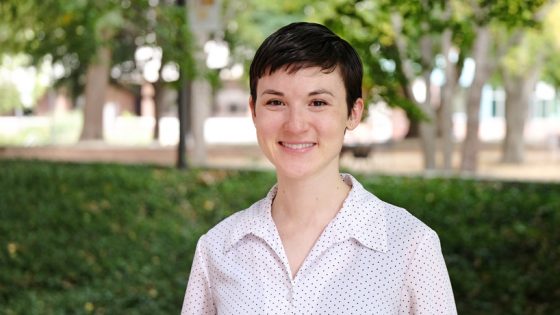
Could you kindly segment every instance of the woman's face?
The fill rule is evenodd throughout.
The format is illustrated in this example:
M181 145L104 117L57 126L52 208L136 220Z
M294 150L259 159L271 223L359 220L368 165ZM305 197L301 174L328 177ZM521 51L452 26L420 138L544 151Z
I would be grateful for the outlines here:
M258 79L256 100L251 100L251 107L259 144L264 153L275 167L279 176L285 176L291 178L298 178L315 175L330 171L338 172L338 165L339 155L343 142L345 128L353 129L359 124L363 109L363 101L359 99L348 116L346 101L346 93L342 78L338 70L328 73L323 72L317 67L303 69L291 74L282 69Z

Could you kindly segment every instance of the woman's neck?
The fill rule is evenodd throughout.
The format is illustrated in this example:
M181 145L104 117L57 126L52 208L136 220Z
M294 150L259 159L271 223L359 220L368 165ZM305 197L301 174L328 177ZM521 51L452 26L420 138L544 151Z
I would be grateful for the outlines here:
M276 223L283 223L306 226L307 225L326 225L334 218L340 209L350 190L350 188L343 180L338 172L328 174L323 174L303 179L284 178L278 177L278 190L273 203L272 212L272 217Z

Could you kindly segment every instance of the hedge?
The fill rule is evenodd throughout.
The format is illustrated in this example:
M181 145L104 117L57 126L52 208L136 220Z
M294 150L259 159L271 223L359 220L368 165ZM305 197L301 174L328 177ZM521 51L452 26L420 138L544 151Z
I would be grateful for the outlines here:
M106 164L76 164L34 161L0 160L0 303L4 314L179 314L193 253L198 237L221 219L263 197L274 182L274 174L266 171L243 171L200 169L185 171L153 166L130 166ZM406 208L438 232L450 274L459 314L554 314L560 307L560 232L560 184L529 183L465 180L453 178L414 178L358 175L364 185L382 199Z

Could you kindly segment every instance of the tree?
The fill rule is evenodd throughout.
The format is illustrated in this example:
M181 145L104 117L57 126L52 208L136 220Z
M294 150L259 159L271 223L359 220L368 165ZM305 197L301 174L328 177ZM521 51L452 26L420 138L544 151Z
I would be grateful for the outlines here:
M546 66L543 70L541 79L557 88L560 87L560 32L556 31L560 28L560 2L555 1L546 17L545 22L546 40L545 49L549 52L546 57Z
M111 62L111 51L110 44L116 29L123 23L122 8L119 1L98 1L94 2L45 0L40 2L30 1L8 1L3 9L10 12L10 18L5 22L10 36L2 38L12 50L24 52L30 56L33 64L38 65L46 58L50 58L52 62L62 64L65 69L65 75L59 80L58 85L67 84L71 87L70 91L79 93L86 86L85 93L84 124L81 139L100 139L102 135L102 107L104 103L105 90L108 84L108 75Z
M147 11L153 10L154 2L145 0L137 1L115 0L85 1L64 1L46 0L39 2L28 0L21 1L9 0L0 4L0 12L7 17L0 22L0 44L11 52L24 52L30 56L33 64L38 64L46 58L64 66L65 75L57 81L57 85L66 85L75 97L85 91L84 124L81 136L81 140L102 139L102 116L106 90L109 83L109 74L112 67L124 59L133 60L135 50L148 34L145 28L151 18ZM182 20L178 19L175 10L171 16L160 19L163 30L171 35L164 37L162 46L168 54L173 56L184 55L175 61L178 65L187 67L189 56L193 54L190 49L189 38L178 38L186 34L185 29L188 25L176 25L186 20L184 8L182 8ZM181 50L176 52L170 52L174 49ZM171 12L164 8L165 13ZM178 37L172 40L173 35Z
M463 143L461 165L461 170L472 172L476 171L478 163L479 141L478 135L479 131L479 120L480 104L483 86L488 80L497 65L497 60L503 56L516 41L516 35L505 40L506 44L492 51L491 43L497 41L493 36L493 29L507 28L511 30L511 34L517 34L516 30L524 29L536 25L534 13L547 1L542 0L528 1L495 0L493 1L473 1L471 5L473 26L475 30L475 37L472 49L472 55L476 66L474 78L467 96L467 126L466 137Z
M506 93L506 105L505 109L506 127L506 135L503 143L502 162L518 164L524 162L524 128L528 113L529 106L534 99L533 97L536 84L541 76L543 66L547 60L553 59L556 54L554 34L554 25L560 11L560 5L550 2L535 13L535 22L545 21L538 29L530 29L520 32L513 37L517 39L516 45L509 50L500 63L503 82Z
M466 130L466 136L462 148L461 169L464 171L476 171L478 163L479 139L479 118L482 89L492 72L492 68L493 63L489 61L489 52L491 40L490 30L488 25L476 25L476 35L473 47L473 59L476 66L473 81L467 93L466 112L467 121Z
M23 113L32 111L32 106L45 91L48 79L42 68L36 69L29 67L25 67L27 60L26 55L8 55L0 56L0 115L12 112Z
M504 41L508 44L498 47L495 43L498 39L493 35L496 29L505 28L512 30L531 28L536 25L533 14L546 2L542 0L525 1L487 0L467 1L463 0L445 1L429 0L417 1L381 0L343 1L334 0L326 2L312 1L304 5L297 1L291 5L305 12L304 19L322 22L353 44L364 60L364 84L367 98L372 101L383 101L392 106L404 108L410 120L419 122L423 148L425 169L436 168L436 134L434 125L436 121L435 109L439 102L444 168L450 169L454 142L452 130L452 100L457 89L457 83L465 59L470 56L476 65L474 79L466 94L467 134L462 150L461 169L469 171L476 171L479 147L479 117L482 89L494 71L499 57L505 54L514 41L511 37ZM238 4L244 8L242 21L248 21L266 30L274 22L286 20L282 15L269 14L271 10L280 10L283 4L264 2L254 0L250 3L258 8L266 7L269 11L249 10L248 4ZM431 76L438 67L444 71L445 82L441 89L441 99L436 99L431 93ZM416 98L413 92L413 83L420 78L425 84L423 99ZM249 33L245 29L240 33L262 34L253 27ZM269 18L258 23L260 15ZM240 55L250 55L245 48ZM438 64L438 59L444 59L443 66ZM246 23L233 24L240 28Z
M415 103L423 112L425 119L420 122L419 129L422 142L422 150L424 158L424 166L426 170L436 169L436 157L435 159L436 145L435 112L433 106L431 88L431 75L434 66L433 43L433 39L430 28L431 26L427 19L418 21L420 32L418 40L419 45L420 65L420 73L415 73L413 66L413 60L408 56L409 48L408 40L417 37L405 36L406 32L403 28L403 22L406 11L401 13L396 10L391 13L391 22L395 36L395 44L399 54L399 58L402 63L402 70L407 82L404 87ZM413 88L414 81L419 75L424 81L424 99L422 100L415 96ZM429 9L429 5L427 1L420 1L420 7L410 11L416 11L425 16Z
M546 62L547 66L543 69L542 79L557 88L560 87L560 32L556 31L560 29L560 2L555 1L551 7L545 19L544 26L546 40L545 49L549 52L546 57Z
M155 124L153 134L153 140L159 139L159 123L166 89L179 89L187 79L192 79L196 73L192 52L196 49L193 38L190 32L185 5L179 5L173 0L165 0L155 4L151 4L147 7L139 6L132 6L127 14L132 21L145 21L145 23L139 23L129 24L120 30L116 37L120 43L113 59L114 66L118 68L121 73L137 84L141 84L146 81L142 74L145 64L139 64L133 53L142 47L159 52L149 61L156 66L157 75L148 80L154 87L154 118ZM165 77L165 70L171 70L176 73L178 77L172 78Z
M98 140L103 139L103 110L106 97L106 93L109 83L109 75L110 71L112 50L108 43L114 38L115 29L121 22L122 17L117 12L109 11L95 22L96 37L95 39L98 43L95 48L95 53L91 58L86 70L85 91L85 105L83 111L83 128L80 136L80 140Z
M501 63L502 79L506 94L505 113L506 132L503 144L502 157L502 162L509 163L522 163L524 159L523 136L525 123L536 84L539 77L543 61L544 53L542 49L542 42L534 32L527 31L521 36L519 45L510 50Z
M283 1L250 0L244 1L228 0L224 0L224 19L225 31L224 38L228 43L231 48L231 56L232 62L244 64L247 69L257 48L266 37L279 28L291 22L301 21L310 19L306 13L318 0L305 1L301 0Z
M418 2L402 1L358 1L354 4L346 3L340 4L334 14L322 19L329 25L351 41L360 52L364 61L366 89L370 92L371 99L375 101L382 100L389 105L404 108L411 120L419 122L419 132L422 142L425 169L436 169L437 136L435 126L436 118L436 103L445 108L444 113L448 123L443 125L446 129L442 133L451 141L451 112L447 110L452 102L449 92L443 100L437 100L432 93L432 75L437 66L436 59L443 55L450 59L450 53L456 39L453 35L456 25L453 5L447 2L423 0ZM445 89L452 94L457 81L456 68L462 63L449 61L445 68L447 75ZM421 79L423 98L415 94L417 79Z
M234 61L248 64L251 60L255 50L265 37L281 26L291 22L304 20L324 23L355 46L364 61L364 84L367 97L377 100L386 99L390 100L389 105L404 108L412 119L416 120L423 116L422 111L417 108L407 91L402 88L406 81L400 69L393 69L401 65L394 62L398 60L398 53L392 37L394 33L391 29L390 15L386 14L390 5L390 1L340 1L336 0L326 1L306 1L274 2L258 0L242 1L226 1L226 39L233 49L232 54ZM417 67L419 63L414 56L413 69ZM415 28L407 26L407 30ZM407 1L402 1L405 7ZM415 56L416 52L411 54Z
M445 81L441 89L440 95L439 117L440 131L442 142L443 170L452 170L452 160L454 149L453 116L453 98L457 89L458 81L462 66L462 62L457 45L454 41L454 36L457 32L458 25L453 19L455 8L452 2L445 2L443 5L443 16L442 21L443 31L441 37L441 51L443 62L443 68Z

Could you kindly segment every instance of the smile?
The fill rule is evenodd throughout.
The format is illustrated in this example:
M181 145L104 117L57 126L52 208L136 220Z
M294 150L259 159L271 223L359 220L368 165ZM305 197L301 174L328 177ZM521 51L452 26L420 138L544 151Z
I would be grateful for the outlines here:
M300 150L309 148L314 146L316 144L314 143L294 143L280 142L278 143L284 147L295 150Z

